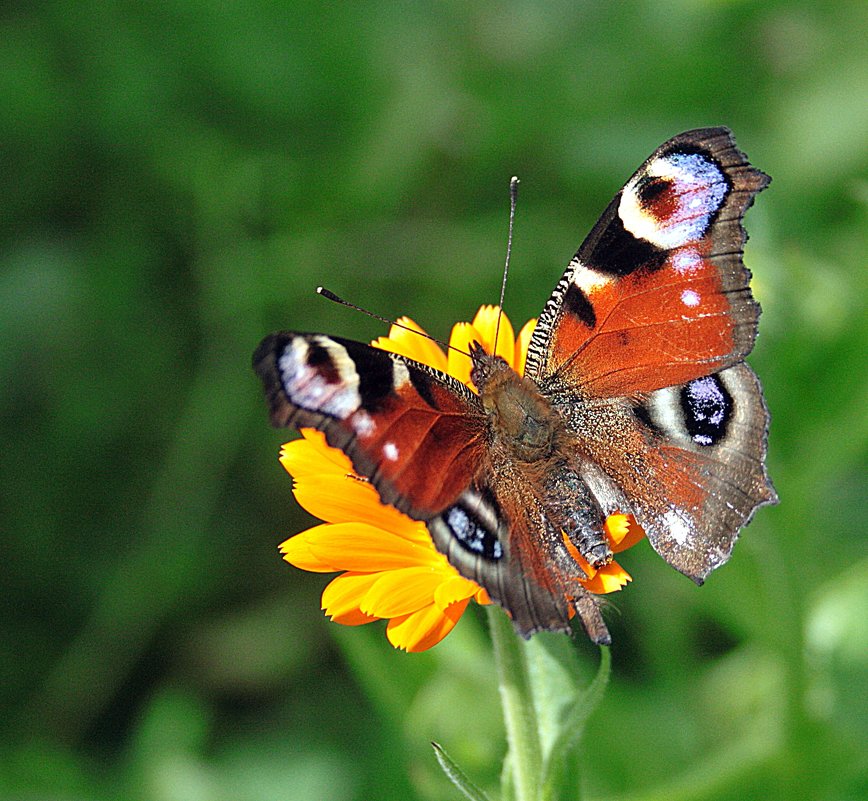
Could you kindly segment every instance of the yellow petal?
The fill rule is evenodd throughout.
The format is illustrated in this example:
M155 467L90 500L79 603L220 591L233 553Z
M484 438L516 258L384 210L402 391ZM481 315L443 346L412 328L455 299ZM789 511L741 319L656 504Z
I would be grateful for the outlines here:
M345 613L332 615L330 618L333 622L349 626L357 626L362 625L379 620L379 618L364 614L359 610L351 609Z
M372 344L376 347L402 355L430 366L438 370L445 372L447 368L447 359L439 345L428 337L424 329L408 317L401 317L396 322L408 328L403 328L393 325L390 329L388 336L376 339Z
M332 528L332 524L323 524L299 533L282 543L279 548L284 560L298 568L313 572L336 572L343 569L339 566L315 556L310 546L310 538L316 538L319 534L319 530Z
M537 323L537 319L533 318L524 325L516 338L513 365L514 369L522 376L524 373L528 347Z
M295 478L316 474L346 475L353 472L350 460L339 450L326 445L324 433L314 429L301 429L303 438L282 445L279 459L284 468Z
M562 530L561 534L563 542L568 551L572 557L578 564L585 575L585 579L578 579L584 584L586 580L591 578L596 574L596 569L586 561L578 549L569 539Z
M360 612L360 602L375 581L379 578L379 574L366 574L344 573L332 580L323 591L321 602L322 608L329 617L335 618L349 615Z
M640 525L637 523L632 515L626 515L627 525L627 529L626 533L618 543L612 545L612 550L617 553L632 547L645 538L646 534Z
M357 572L373 572L408 567L439 567L443 562L443 557L428 543L418 543L368 524L354 522L317 527L307 532L306 551L323 564L337 565L336 569Z
M454 575L442 581L437 587L434 594L434 602L441 611L445 610L447 607L457 602L466 600L478 593L480 589L478 585L473 582L458 575Z
M472 364L469 354L470 343L481 340L479 332L468 323L463 322L454 325L449 339L448 364L447 372L460 381L474 389L470 379Z
M630 575L616 562L614 561L598 570L590 580L580 582L591 592L597 594L604 594L621 590L628 582L632 580Z
M418 358L417 349L411 343L404 341L397 342L388 337L379 337L371 342L372 346L379 349L397 354L416 361L423 361ZM445 363L445 356L443 360Z
M392 646L412 652L420 652L426 650L441 641L452 629L466 608L467 600L452 605L443 612L433 604L409 615L392 619L387 626L387 636Z
M395 617L412 613L432 603L436 588L443 581L443 574L428 567L409 567L381 573L365 595L359 606L363 612L380 617Z
M316 475L297 480L293 489L296 498L301 506L312 515L331 523L361 522L377 527L414 541L431 542L423 523L412 520L392 507L383 505L374 489L369 483L348 477Z
M481 337L479 341L488 353L495 353L503 358L511 365L513 364L515 345L514 329L508 317L502 312L498 306L484 305L479 308L472 322L473 327L478 331ZM495 350L495 335L497 336L496 351Z
M615 514L608 515L604 522L604 532L609 542L610 546L615 546L620 544L626 536L629 530L629 516L615 512Z

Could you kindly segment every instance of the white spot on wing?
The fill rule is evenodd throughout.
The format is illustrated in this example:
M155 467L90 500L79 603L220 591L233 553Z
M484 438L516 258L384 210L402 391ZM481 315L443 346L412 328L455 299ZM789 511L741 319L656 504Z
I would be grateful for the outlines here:
M689 273L701 267L702 263L701 255L693 248L684 248L673 254L671 258L671 264L676 271L682 274Z
M690 520L687 515L673 507L672 509L664 514L664 520L667 525L669 532L678 544L682 546L691 545L693 537L693 528Z
M365 411L361 409L352 415L351 421L353 428L357 435L363 438L369 437L376 430L376 425L372 417Z
M410 377L408 368L403 362L393 357L393 383L395 391L399 390L410 382Z
M391 441L385 443L382 449L383 454L386 459L393 462L398 460L399 456L399 450L395 443Z
M592 295L595 291L600 289L611 283L614 279L607 275L584 266L580 265L574 274L573 283L588 296Z
M693 290L687 289L682 291L681 296L681 300L684 305L690 307L696 307L700 302L700 297L698 293Z

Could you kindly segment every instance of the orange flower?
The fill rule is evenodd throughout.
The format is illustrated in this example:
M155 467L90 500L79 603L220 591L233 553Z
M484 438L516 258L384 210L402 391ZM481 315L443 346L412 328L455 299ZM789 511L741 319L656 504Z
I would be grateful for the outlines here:
M328 446L321 431L302 430L302 438L282 446L280 462L294 479L293 491L302 508L326 522L293 536L280 546L284 559L299 568L317 572L341 572L324 589L321 606L333 621L347 625L357 625L388 618L387 637L394 647L417 653L433 646L449 633L465 610L471 598L482 604L491 603L484 589L460 575L434 546L425 526L381 502L372 485L354 473L349 459L340 451ZM450 348L447 356L434 341L393 325L388 336L377 339L372 345L425 363L470 385L471 358ZM497 307L481 306L472 323L457 323L449 341L453 347L466 352L474 339L492 353L498 313ZM531 319L516 336L508 318L502 314L496 352L522 374L528 345L536 322ZM592 593L606 593L621 589L631 578L615 561L597 571L573 552L588 577L581 583ZM645 534L630 516L615 514L606 519L605 530L613 552L620 552L638 542ZM423 329L406 317L397 322L421 333Z

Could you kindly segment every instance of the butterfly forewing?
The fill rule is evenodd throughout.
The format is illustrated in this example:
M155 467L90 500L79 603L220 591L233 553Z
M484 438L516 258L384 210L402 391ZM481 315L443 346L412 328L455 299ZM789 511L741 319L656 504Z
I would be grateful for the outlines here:
M465 386L445 375L407 359L358 342L316 334L281 332L265 338L254 356L254 367L264 384L274 426L314 427L323 431L329 444L346 452L358 474L371 480L383 500L418 520L429 520L452 504L472 480L485 456L485 420L475 396Z
M755 194L767 185L769 178L749 165L725 128L686 132L659 147L615 197L570 264L543 311L529 349L526 372L539 380L557 373L564 383L574 384L595 397L627 396L689 381L741 361L753 346L759 309L748 288L749 274L740 260L746 236L739 220Z

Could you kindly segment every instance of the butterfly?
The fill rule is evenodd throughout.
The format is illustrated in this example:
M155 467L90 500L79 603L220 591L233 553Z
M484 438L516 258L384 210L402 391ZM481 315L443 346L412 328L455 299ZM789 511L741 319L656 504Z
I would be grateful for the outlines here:
M768 415L759 381L744 360L754 345L760 309L749 288L750 274L743 264L743 215L770 178L751 166L726 127L686 131L661 145L618 192L566 268L543 309L530 342L523 376L475 342L470 347L474 392L455 379L421 363L358 342L316 333L278 332L263 339L252 360L264 386L273 425L317 428L349 457L357 474L369 480L384 503L425 524L436 546L461 575L479 584L510 616L518 633L527 638L539 630L565 631L576 613L592 641L607 645L611 641L597 601L576 579L584 576L574 551L597 569L613 559L604 534L604 520L613 513L632 514L655 549L669 564L699 584L728 559L740 531L759 506L778 501L765 468Z

